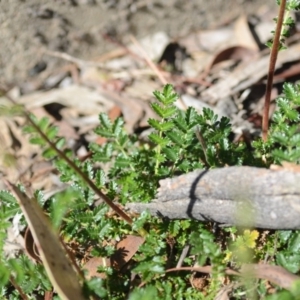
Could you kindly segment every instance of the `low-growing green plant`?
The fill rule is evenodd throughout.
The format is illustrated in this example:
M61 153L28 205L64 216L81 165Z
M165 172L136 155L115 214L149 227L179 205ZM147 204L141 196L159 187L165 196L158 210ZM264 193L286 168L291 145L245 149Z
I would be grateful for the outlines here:
M300 162L300 139L299 126L300 116L299 112L300 102L300 86L289 83L285 83L283 87L283 95L276 100L277 108L273 115L271 127L270 128L268 140L264 142L260 139L252 143L256 150L256 155L259 157L264 157L267 165L274 164L279 164L283 161L298 163Z
M155 198L159 180L199 169L208 169L227 166L245 165L265 167L285 161L299 163L300 157L299 111L300 101L300 86L285 83L282 96L277 99L277 109L273 116L267 139L257 139L249 149L243 142L235 143L229 138L232 131L229 118L223 117L219 118L212 110L206 108L200 113L190 106L185 112L176 107L178 96L171 85L166 85L163 90L154 92L155 100L151 106L157 117L148 121L151 132L145 140L126 132L122 118L111 121L106 114L99 114L99 125L95 130L96 134L107 139L104 145L90 144L92 159L83 162L73 157L73 153L65 147L64 139L57 137L57 129L45 118L38 120L33 116L27 116L29 124L23 130L30 135L30 142L43 147L43 156L53 162L59 173L61 181L70 184L66 190L46 199L41 191L36 191L34 196L64 240L75 253L78 264L90 257L110 257L114 254L116 242L129 235L139 233L145 240L123 271L104 264L97 270L106 276L85 280L84 287L85 296L104 299L128 299L132 300L165 299L214 299L221 287L227 266L237 266L246 258L254 262L270 257L270 262L280 265L294 273L299 272L299 231L279 231L267 234L261 239L258 230L240 230L234 227L219 229L216 235L213 224L190 220L170 220L156 218L145 212L135 217L129 215L122 208L127 202L147 202ZM9 257L4 248L7 238L7 231L11 226L13 220L18 223L20 230L24 230L27 223L15 198L8 191L0 191L0 299L33 299L44 295L53 288L42 264L35 264L22 253ZM200 289L191 286L189 271L166 272L168 268L175 267L186 245L190 245L190 252L184 259L183 266L212 265L212 275L206 277L207 284ZM256 285L257 291L253 292L253 281L251 289L248 284L239 286L233 293L236 298L244 299L246 295L258 295L261 299L268 295L265 285L261 282ZM298 299L300 288L296 286L292 291L280 291L268 299ZM299 2L289 1L288 12ZM286 19L285 25L291 25L290 19Z
M257 237L246 231L233 242L233 236L224 231L227 251L211 232L210 225L192 220L163 220L155 218L144 212L131 225L114 216L108 217L109 207L104 203L95 206L95 193L75 170L39 137L35 128L29 125L24 130L31 134L31 142L44 147L43 155L56 165L62 181L70 183L70 188L45 201L42 191L37 191L35 195L38 201L49 215L54 226L59 229L66 242L79 244L81 248L77 255L83 257L91 246L90 256L110 257L114 251L113 243L143 228L147 229L145 241L133 258L128 273L122 273L110 267L102 267L101 271L106 273L106 279L93 279L84 286L90 294L101 295L101 299L125 299L132 288L130 284L130 272L135 272L146 286L145 291L133 291L130 299L140 296L146 299L152 294L161 299L175 299L213 298L220 287L220 276L224 276L225 267L237 259L233 254L230 258L228 253L240 247L244 242L246 247L252 249ZM227 165L262 164L262 156L267 157L268 163L279 163L283 160L298 162L298 145L295 141L297 127L299 100L298 87L286 84L284 90L284 95L278 99L278 110L274 115L268 143L259 140L254 143L255 151L251 151L242 143L235 143L230 140L231 126L229 120L223 116L220 120L210 109L204 109L201 115L192 108L188 108L184 113L175 106L177 97L171 85L166 85L162 92L155 92L156 101L151 105L158 118L149 120L149 125L153 129L146 141L125 132L123 119L119 118L112 123L104 113L99 116L100 125L94 131L108 140L104 145L90 144L93 155L90 161L81 162L75 159L75 164L111 200L116 200L122 204L132 201L147 202L154 198L160 179L191 171L200 168L213 168ZM23 255L16 258L6 259L3 249L7 228L11 225L10 219L21 213L19 206L13 196L3 190L0 195L3 203L0 207L1 219L1 286L3 295L8 292L11 270L14 270L14 280L27 295L42 294L51 287L42 266L33 264ZM201 265L208 263L212 265L214 270L209 284L205 289L205 294L192 288L188 279L190 274L165 273L166 265L171 265L178 260L182 250L187 244L191 244L191 255L185 259L185 266L191 266L196 262ZM284 251L276 254L276 262L294 271L298 271L297 256L293 240L297 240L297 233L292 233L285 241L282 232L278 249L285 247ZM33 119L46 136L61 149L69 157L73 156L71 152L63 148L63 139L56 138L56 130L45 118L40 121ZM171 238L176 241L171 254L168 242ZM254 261L256 254L254 250L251 254ZM33 276L29 285L27 276ZM13 299L19 299L15 290L15 295ZM20 220L25 225L25 220Z
M149 124L153 129L148 141L139 141L137 136L126 134L123 121L120 117L112 123L104 113L99 116L100 124L95 132L108 140L103 146L91 144L90 148L93 153L92 161L81 162L77 159L73 162L88 178L112 200L117 198L119 203L125 204L130 201L148 201L154 198L160 179L191 171L197 168L242 164L244 157L244 146L231 143L229 139L231 129L228 118L219 119L210 109L204 109L203 114L198 114L194 108L189 108L186 112L182 112L174 105L178 97L171 85L166 85L163 92L154 92L157 102L151 104L159 119L150 119ZM176 292L183 297L194 297L198 292L188 287L188 275L181 277L170 275L164 284L160 279L165 276L165 266L168 259L168 238L176 239L176 255L171 259L175 261L185 245L192 239L196 247L209 249L206 255L199 260L204 264L211 253L216 258L212 260L218 273L221 269L218 262L222 262L222 254L220 248L213 240L213 235L198 222L183 220L169 221L156 219L144 213L131 225L115 217L107 217L109 209L105 203L94 206L95 194L88 185L84 177L75 170L53 147L49 147L35 126L29 125L23 129L31 135L30 141L44 148L43 155L48 159L52 159L60 174L61 181L71 183L70 188L46 201L41 191L36 192L37 201L45 207L55 227L60 229L61 234L66 241L79 243L86 249L93 245L92 256L110 257L114 251L110 243L145 227L149 227L145 242L135 256L132 268L143 281L153 283L161 297L180 284L181 288ZM121 276L111 268L103 268L108 277L101 286L100 291L96 289L92 293L105 295L110 299L123 299L129 291L128 278L126 274ZM5 231L10 224L9 219L21 212L15 199L4 190L1 195L2 203L1 207L2 219L1 233L5 241ZM32 120L49 140L59 149L63 149L64 140L56 137L57 129L49 124L47 119L37 120L31 115ZM2 251L3 274L2 285L3 289L8 284L10 267ZM30 290L26 289L27 294L35 293L38 285L43 284L37 280ZM205 141L205 148L199 141L195 133L196 128ZM25 278L17 275L15 279L21 288ZM59 151L71 158L71 152L66 149ZM17 257L14 266L19 266ZM203 237L206 241L203 247ZM102 247L104 241L107 246ZM120 277L119 282L114 279ZM99 166L94 168L94 164Z

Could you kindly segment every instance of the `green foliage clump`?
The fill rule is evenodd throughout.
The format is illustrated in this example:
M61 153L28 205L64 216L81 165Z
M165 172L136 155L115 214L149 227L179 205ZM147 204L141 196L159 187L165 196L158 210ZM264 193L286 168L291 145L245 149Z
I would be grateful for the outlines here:
M272 122L269 133L269 138L265 143L260 139L254 142L253 145L256 150L256 155L265 159L267 165L274 164L279 164L283 161L298 163L300 162L300 116L299 112L300 102L300 85L294 85L290 83L285 83L283 87L283 95L278 98L276 102L277 104L277 108L273 115Z
M115 196L117 192L121 202L134 201L145 202L154 198L158 184L158 180L194 170L200 168L212 168L227 165L241 165L246 157L244 145L231 143L229 137L232 129L228 118L223 117L219 120L212 110L204 108L202 114L198 114L194 108L190 107L185 111L181 111L174 105L178 97L174 92L171 85L165 85L163 92L154 92L157 101L150 105L159 119L149 119L148 122L152 129L147 142L139 141L135 135L130 136L125 132L123 119L119 118L112 123L105 114L99 114L100 126L94 131L101 136L107 138L109 142L102 146L91 144L90 148L93 153L93 162L109 163L110 167L108 175L110 187L106 187L109 195ZM96 178L104 178L102 168L96 174ZM205 143L201 144L196 134L196 130ZM104 187L98 179L100 188Z
M115 252L114 243L129 234L133 234L143 228L147 230L144 243L131 260L126 272L103 266L98 270L106 274L106 279L94 278L86 282L84 287L87 294L96 295L104 299L124 299L129 296L131 300L138 299L213 299L221 286L221 279L228 264L235 265L237 260L234 249L242 248L243 243L249 249L253 249L257 243L257 231L246 231L233 241L234 230L223 230L219 238L212 232L210 223L204 224L194 220L168 220L155 218L144 212L130 225L113 213L106 204L98 200L93 189L89 187L88 179L111 200L123 205L129 202L148 202L155 197L159 180L198 169L222 167L229 165L254 165L259 166L284 161L299 162L299 87L286 84L284 88L284 95L278 99L278 109L274 115L269 140L265 143L260 140L255 141L253 151L241 143L232 143L230 136L232 131L229 119L225 117L219 118L212 110L205 108L200 114L192 107L183 112L175 105L178 98L171 85L166 85L162 92L153 92L156 99L151 106L157 117L148 121L151 131L146 139L141 139L137 136L126 132L122 117L112 121L104 114L99 115L99 125L94 131L107 141L102 145L90 144L92 159L84 162L72 158L72 154L65 146L64 139L56 137L57 130L47 119L37 120L34 116L30 116L36 126L29 125L24 130L31 135L31 142L43 148L43 156L52 160L59 172L61 181L69 184L69 188L45 200L42 191L36 191L35 196L50 218L54 227L58 229L66 242L80 245L77 256L80 261L88 251L90 257L109 257ZM33 265L24 255L8 260L3 250L6 233L13 217L21 212L16 200L8 193L3 190L0 194L2 202L0 209L0 266L1 270L0 291L5 298L8 294L10 271L14 270L13 276L18 285L30 296L50 290L51 286L41 265ZM298 233L292 233L287 237L279 233L279 245L286 250L276 253L272 237L265 252L251 251L251 258L259 260L267 251L275 250L276 262L295 272L299 270L297 251ZM190 273L165 272L178 261L183 250L189 244L191 248L190 253L184 260L184 266L212 264L213 272L208 285L201 291L192 287L189 280ZM137 276L137 281L146 285L144 289L136 289L130 286L130 275L133 271ZM67 162L70 157L73 163ZM21 222L26 223L22 217Z
M279 44L278 50L284 50L288 47L285 46L286 37L287 39L290 35L290 32L293 27L294 29L295 23L294 19L290 16L290 12L293 11L298 11L300 8L300 4L298 0L287 0L285 8L286 14L285 14L281 29ZM266 45L270 48L274 47L273 46L273 40L271 40L266 43ZM280 0L276 0L278 6L279 5L280 7ZM278 19L279 18L274 18L275 23L277 23ZM275 31L270 31L274 34L275 34Z

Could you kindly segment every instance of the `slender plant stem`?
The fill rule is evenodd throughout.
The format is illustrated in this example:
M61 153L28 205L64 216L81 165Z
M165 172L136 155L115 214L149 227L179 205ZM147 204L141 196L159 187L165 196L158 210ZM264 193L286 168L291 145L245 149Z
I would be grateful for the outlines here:
M60 158L67 162L70 167L80 176L95 193L97 195L125 221L130 224L132 224L133 220L120 208L99 189L94 183L69 157L67 157L65 153L57 148L55 144L49 140L49 139L45 134L39 127L31 118L28 112L23 108L23 113L27 120L34 128L38 133L57 154ZM143 229L140 229L139 232L142 236L146 236L147 232ZM7 95L6 96L12 103L17 104L12 98Z
M263 141L267 141L268 136L269 122L269 112L272 88L276 62L279 49L281 32L283 23L284 15L286 4L286 0L281 0L277 22L277 24L272 47L271 50L269 67L265 98L265 102L263 115L262 128L262 135Z
M209 169L210 166L208 162L207 149L207 147L204 139L199 126L197 126L196 131L196 136L201 145L204 155L203 163L204 163L207 169Z
M72 168L89 186L93 191L123 219L130 224L132 224L132 219L115 204L103 193L97 188L97 187L77 165L68 157L66 155L63 151L59 150L53 142L51 142L41 129L37 126L35 122L31 119L29 115L25 112L25 115L30 124L32 125L39 134L48 144L53 150L55 150L59 157L68 163L68 165L72 167Z
M23 300L29 300L29 299L25 293L23 292L22 288L18 285L13 277L14 276L10 276L10 282L15 288L19 293Z

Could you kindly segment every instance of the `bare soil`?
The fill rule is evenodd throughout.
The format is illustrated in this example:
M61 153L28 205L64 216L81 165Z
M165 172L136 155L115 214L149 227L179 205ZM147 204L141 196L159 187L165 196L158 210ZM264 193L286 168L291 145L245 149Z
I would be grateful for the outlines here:
M167 0L161 1L147 0L9 0L0 1L0 34L1 38L0 57L0 81L12 84L17 84L35 76L44 70L50 71L63 64L62 60L45 55L43 49L47 49L65 52L82 59L92 59L116 46L103 37L108 34L126 43L129 33L139 38L158 31L163 31L173 38L186 35L192 31L219 26L228 22L243 12L250 13L255 13L262 4L269 5L271 9L275 7L275 0L267 0L263 2L258 0L191 0L187 1L181 0Z

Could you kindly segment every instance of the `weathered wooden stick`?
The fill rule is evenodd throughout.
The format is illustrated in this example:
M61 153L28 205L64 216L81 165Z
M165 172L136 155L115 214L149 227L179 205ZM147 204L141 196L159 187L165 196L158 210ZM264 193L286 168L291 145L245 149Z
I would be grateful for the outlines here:
M210 170L209 171L199 170L171 179L161 180L156 199L147 204L137 203L131 203L127 205L130 210L140 212L147 210L153 215L163 216L172 219L186 219L190 218L205 221L211 221L228 225L232 225L247 226L270 229L300 229L300 172L296 170L290 170L282 168L274 170L250 167L226 167L226 168Z

